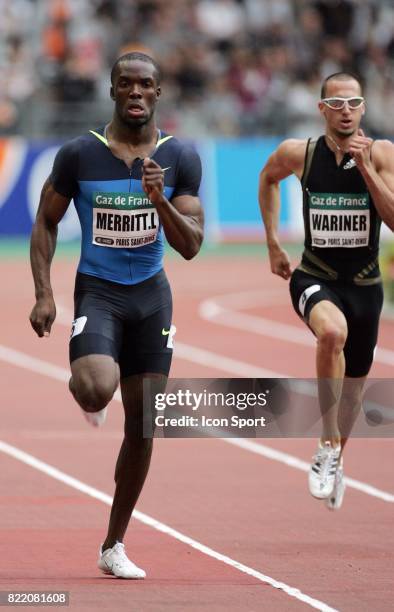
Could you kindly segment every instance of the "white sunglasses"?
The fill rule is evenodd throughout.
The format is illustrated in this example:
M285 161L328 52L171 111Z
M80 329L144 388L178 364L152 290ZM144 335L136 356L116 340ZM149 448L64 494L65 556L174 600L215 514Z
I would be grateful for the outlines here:
M332 97L323 99L320 101L333 110L342 110L347 102L350 109L354 110L360 108L364 102L364 98L359 96L360 97L351 97L347 98L337 97Z

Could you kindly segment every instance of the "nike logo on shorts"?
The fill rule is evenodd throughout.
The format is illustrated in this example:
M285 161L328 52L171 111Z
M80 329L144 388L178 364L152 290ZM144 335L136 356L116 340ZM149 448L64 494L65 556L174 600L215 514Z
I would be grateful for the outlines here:
M176 326L172 324L171 323L169 331L164 328L162 328L162 335L164 336L168 336L167 342L166 344L167 348L171 348L172 349L174 348L173 343L173 339L176 332Z

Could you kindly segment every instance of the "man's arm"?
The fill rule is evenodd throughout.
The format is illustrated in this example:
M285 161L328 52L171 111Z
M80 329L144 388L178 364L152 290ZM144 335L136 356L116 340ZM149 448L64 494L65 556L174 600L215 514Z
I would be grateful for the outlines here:
M182 255L187 260L191 259L199 252L203 239L203 235L204 219L202 207L198 197L187 195L183 195L173 198L171 203L164 197L156 206L167 239L170 245Z
M31 312L30 321L33 328L39 337L46 336L50 334L52 324L57 314L50 281L50 268L56 245L58 224L68 208L71 198L63 196L56 192L48 179L43 186L38 210L31 237L30 257L35 289L36 303Z
M164 183L163 172L160 166L151 159L147 158L144 161L143 187L151 201L155 205L167 239L170 245L186 259L191 259L199 252L202 243L203 235L204 217L202 207L198 197L190 195L181 195L174 197L170 203L163 193Z
M285 140L270 157L260 174L258 198L266 233L266 238L272 272L287 280L291 276L292 272L288 255L281 247L278 236L280 201L280 195L279 182L290 175L295 174L301 179L306 149L306 141L296 140Z
M366 137L360 128L357 136L352 141L349 150L356 162L358 168L364 179L379 214L381 218L392 231L394 231L394 146L390 141L384 140L376 141L373 143L372 139Z

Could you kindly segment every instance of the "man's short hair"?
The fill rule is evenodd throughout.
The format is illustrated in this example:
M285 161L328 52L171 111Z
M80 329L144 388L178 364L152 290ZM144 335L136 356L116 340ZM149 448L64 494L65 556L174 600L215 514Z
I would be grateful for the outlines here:
M322 84L321 91L321 99L326 98L327 83L332 80L341 81L355 80L360 86L360 91L362 91L363 86L360 77L350 72L344 72L340 71L342 72L337 72L330 75L325 78Z
M157 84L160 84L161 76L161 71L159 66L157 62L150 56L146 54L141 52L133 51L134 52L129 52L119 57L114 64L111 71L111 84L114 85L115 77L121 63L129 61L139 60L144 62L149 63L154 66L155 72L155 77Z

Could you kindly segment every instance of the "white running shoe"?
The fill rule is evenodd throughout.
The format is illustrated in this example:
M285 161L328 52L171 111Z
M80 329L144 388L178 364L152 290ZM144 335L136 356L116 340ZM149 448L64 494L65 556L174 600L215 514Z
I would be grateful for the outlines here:
M142 579L146 577L145 571L138 567L127 558L123 543L117 542L114 546L103 551L101 546L99 553L98 566L101 571L106 574L110 574L120 578L129 579Z
M81 407L81 410L85 418L88 422L90 424L95 427L99 427L100 426L105 422L107 414L107 407L106 407L101 410L96 412L88 412L84 410Z
M339 463L339 459L341 448L339 445L334 448L328 440L322 447L320 441L316 455L313 458L313 462L309 471L309 490L311 495L319 499L324 499L328 497L332 494L335 484L335 477Z
M344 478L343 466L341 461L341 465L337 469L335 479L335 483L333 491L331 495L324 500L325 506L330 510L336 510L340 508L342 504L346 486Z

